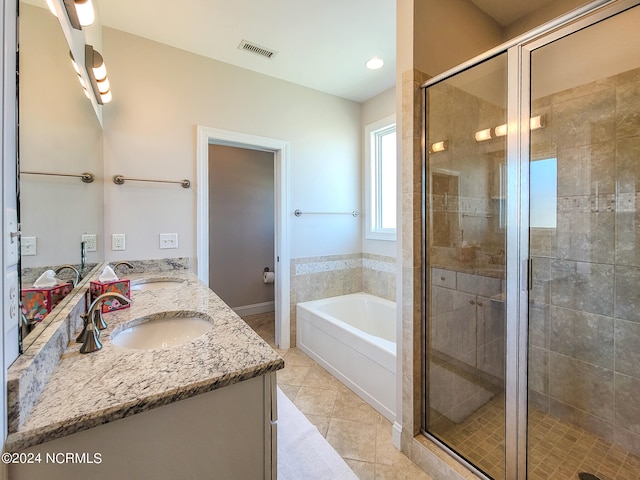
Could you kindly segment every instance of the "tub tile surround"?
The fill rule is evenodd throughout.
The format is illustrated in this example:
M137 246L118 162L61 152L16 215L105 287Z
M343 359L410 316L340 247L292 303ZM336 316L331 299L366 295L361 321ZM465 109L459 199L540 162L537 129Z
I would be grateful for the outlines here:
M7 451L14 451L70 434L274 371L283 367L283 359L247 325L190 271L182 267L183 262L163 261L156 264L133 264L146 272L125 276L133 281L156 276L171 271L173 278L185 280L181 287L132 292L132 307L104 315L109 326L101 335L103 347L100 351L85 355L78 353L79 344L69 342L68 325L52 325L45 332L56 332L51 341L37 339L44 346L35 354L23 355L8 371L14 385L10 408L14 412L6 445ZM210 332L185 345L166 349L142 350L121 349L111 344L108 336L122 324L147 315L169 310L175 313L201 312L209 316L214 326ZM46 382L36 381L34 371L48 361L59 361ZM32 394L19 396L19 390L27 390Z
M296 307L297 303L353 293L364 292L392 301L396 300L396 258L366 253L354 253L350 254L297 258L291 260L291 288L290 323L291 346L295 346L296 338Z

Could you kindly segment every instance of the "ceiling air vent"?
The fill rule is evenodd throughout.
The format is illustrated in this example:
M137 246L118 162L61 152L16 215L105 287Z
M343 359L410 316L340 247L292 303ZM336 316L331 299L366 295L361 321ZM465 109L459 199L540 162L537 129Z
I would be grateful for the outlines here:
M237 48L268 58L272 58L277 52L248 41L243 39Z

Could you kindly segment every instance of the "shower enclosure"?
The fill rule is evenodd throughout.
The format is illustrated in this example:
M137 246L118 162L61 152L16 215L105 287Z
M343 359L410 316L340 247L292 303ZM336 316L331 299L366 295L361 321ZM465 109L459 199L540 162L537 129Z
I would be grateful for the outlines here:
M640 1L598 2L558 21L553 26L514 41L425 84L424 220L424 433L478 473L493 479L575 479L579 478L640 479L640 26Z

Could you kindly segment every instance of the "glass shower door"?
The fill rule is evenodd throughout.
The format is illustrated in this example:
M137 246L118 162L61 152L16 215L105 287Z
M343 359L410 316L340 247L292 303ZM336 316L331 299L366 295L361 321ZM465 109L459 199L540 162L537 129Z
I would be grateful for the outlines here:
M636 7L531 51L530 211L529 234L532 280L529 296L528 383L528 479L621 479L640 478L640 266L640 31L640 7Z
M505 366L506 192L506 112L507 57L505 53L429 87L426 91L426 192L427 240L425 256L428 289L426 293L426 390L425 427L430 434L495 479L505 478Z

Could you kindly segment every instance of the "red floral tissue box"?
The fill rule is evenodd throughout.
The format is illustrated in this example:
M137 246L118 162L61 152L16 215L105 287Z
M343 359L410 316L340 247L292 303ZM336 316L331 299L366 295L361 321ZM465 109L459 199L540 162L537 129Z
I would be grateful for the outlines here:
M30 288L22 289L21 294L21 310L27 320L39 322L43 320L65 297L70 293L74 285L70 282L66 282L52 287Z
M90 281L90 290L91 302L92 302L103 293L112 292L120 293L130 300L130 280L119 280L103 282L95 281ZM130 304L123 304L115 298L109 298L104 300L101 306L102 314L130 307Z

